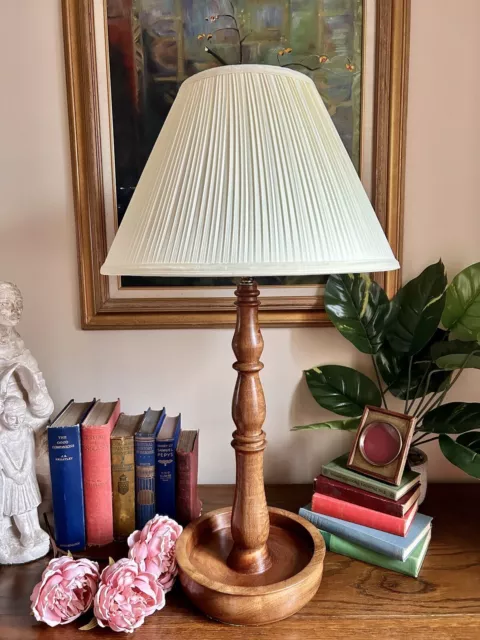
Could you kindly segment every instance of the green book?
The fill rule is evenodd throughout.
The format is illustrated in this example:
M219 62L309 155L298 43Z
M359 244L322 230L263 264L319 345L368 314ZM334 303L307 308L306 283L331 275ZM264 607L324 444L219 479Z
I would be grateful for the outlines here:
M363 562L381 567L416 578L419 574L431 539L431 527L428 532L417 544L408 558L404 561L392 558L358 545L320 529L328 550Z
M394 486L366 476L352 470L347 467L348 454L345 454L322 466L322 475L330 478L375 494L397 501L402 497L420 481L420 474L410 470L405 471L399 486Z

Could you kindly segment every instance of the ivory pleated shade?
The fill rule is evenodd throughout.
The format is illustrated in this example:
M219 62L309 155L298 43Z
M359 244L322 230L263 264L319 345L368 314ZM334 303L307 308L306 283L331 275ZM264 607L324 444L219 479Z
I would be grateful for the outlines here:
M253 276L340 273L394 270L399 267L352 163L312 80L300 73L289 69L260 65L221 66L195 75L183 83L153 149L101 271L105 275L185 276Z

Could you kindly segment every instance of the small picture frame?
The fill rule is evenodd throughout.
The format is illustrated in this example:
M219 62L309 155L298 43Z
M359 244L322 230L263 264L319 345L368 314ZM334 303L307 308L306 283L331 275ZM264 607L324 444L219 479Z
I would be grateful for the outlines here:
M401 482L417 418L377 407L367 406L364 411L353 446L350 452L347 464L349 468L376 479L398 486Z

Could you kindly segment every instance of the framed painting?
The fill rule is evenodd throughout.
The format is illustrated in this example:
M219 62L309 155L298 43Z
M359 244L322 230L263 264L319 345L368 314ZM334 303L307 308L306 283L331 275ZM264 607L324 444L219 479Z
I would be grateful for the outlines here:
M152 148L182 81L194 74L217 65L260 63L291 67L311 76L323 99L369 195L396 256L401 256L405 132L410 0L190 0L63 0L64 29L83 329L225 326L234 324L233 282L228 279L102 277L99 271ZM324 277L259 279L262 292L261 324L279 326L312 326L329 324L323 306ZM374 275L391 296L399 285L399 272Z

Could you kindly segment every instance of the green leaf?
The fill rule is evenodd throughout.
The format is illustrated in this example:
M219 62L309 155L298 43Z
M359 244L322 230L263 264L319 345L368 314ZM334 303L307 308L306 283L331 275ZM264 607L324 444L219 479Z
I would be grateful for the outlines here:
M359 351L369 354L376 354L384 342L385 319L389 308L389 300L383 289L366 274L345 275L333 275L329 277L325 290L325 309L331 321L341 334L351 342Z
M340 415L351 417L360 417L366 405L381 406L381 395L379 390L372 380L363 374L349 367L333 365L326 365L322 367L315 367L305 372L307 383L313 396L320 406Z
M480 369L480 344L475 341L470 341L466 342L459 340L453 340L432 345L431 354L437 366L444 369L453 370L463 368L461 367Z
M419 398L425 395L439 391L449 379L451 374L447 371L436 371L437 367L432 363L431 350L436 342L443 340L446 332L438 328L431 341L417 354L413 358L413 363L411 371L410 388L408 395L409 399ZM407 399L409 355L397 353L386 343L375 357L379 371L389 390L394 396L403 400ZM429 379L423 375L427 369L432 373Z
M440 261L437 263L429 266L417 277L403 286L392 301L391 310L388 317L387 338L394 351L411 355L418 353L429 341L434 334L440 321L445 302L445 291L447 283L444 264Z
M419 430L424 432L441 433L458 434L473 430L480 427L480 403L472 403L452 402L438 407L430 411L424 416L423 423Z
M291 429L292 431L309 430L331 429L332 430L355 431L357 430L360 420L360 418L350 418L343 420L336 420L313 424L296 426Z
M477 453L480 453L480 432L476 431L471 431L462 434L457 437L456 442L468 448Z
M462 340L476 340L480 330L480 262L468 267L459 273L450 284L447 289L445 307L441 319L442 323L446 328L451 330L454 336Z
M448 435L442 434L439 438L439 442L440 448L445 457L453 464L471 476L476 478L480 478L480 453L473 450L452 439Z

